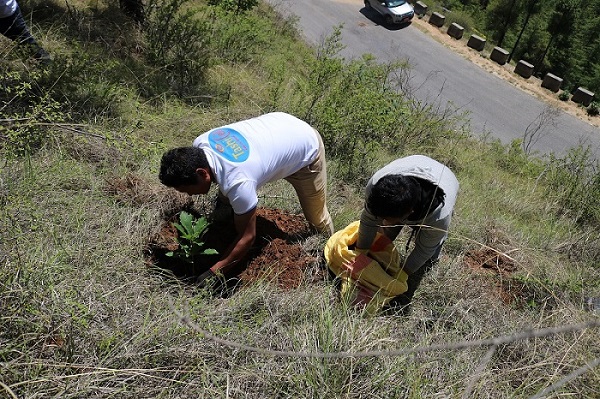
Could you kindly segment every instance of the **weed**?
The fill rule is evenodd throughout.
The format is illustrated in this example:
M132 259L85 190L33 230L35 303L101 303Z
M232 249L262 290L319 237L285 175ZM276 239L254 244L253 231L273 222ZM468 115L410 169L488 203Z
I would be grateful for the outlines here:
M563 211L567 211L577 222L593 225L600 223L600 162L594 159L589 148L580 147L572 150L563 158L551 157L547 167L546 180L549 184L550 194L561 202Z
M559 100L564 101L568 101L570 96L569 92L567 91L562 91L558 96Z
M591 116L598 116L600 113L600 102L596 101L594 101L588 106L587 110L587 114Z

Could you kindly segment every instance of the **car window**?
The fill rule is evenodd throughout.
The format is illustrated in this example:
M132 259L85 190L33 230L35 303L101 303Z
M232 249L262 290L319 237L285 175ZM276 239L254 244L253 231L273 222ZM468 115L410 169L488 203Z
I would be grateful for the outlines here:
M404 0L390 0L386 2L388 7L392 8L400 6L406 3L406 1Z

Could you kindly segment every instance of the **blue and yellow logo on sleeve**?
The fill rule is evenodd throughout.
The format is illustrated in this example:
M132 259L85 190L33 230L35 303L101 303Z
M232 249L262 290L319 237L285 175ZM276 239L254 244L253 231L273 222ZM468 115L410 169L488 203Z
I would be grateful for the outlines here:
M232 162L243 162L248 159L250 150L249 144L242 134L235 130L230 128L219 128L209 133L209 143L210 147L226 159Z

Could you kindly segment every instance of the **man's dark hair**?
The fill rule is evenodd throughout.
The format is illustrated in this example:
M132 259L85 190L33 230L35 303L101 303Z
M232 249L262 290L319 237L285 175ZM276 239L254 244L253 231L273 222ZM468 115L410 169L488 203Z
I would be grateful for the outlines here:
M378 217L393 217L397 218L407 216L407 213L412 210L411 219L416 220L424 218L427 214L436 209L444 200L445 194L442 189L427 180L409 176L399 175L388 175L382 177L376 184L372 186L370 194L367 200L367 207L372 214Z
M206 156L203 150L196 147L178 147L170 150L164 153L161 162L159 177L161 183L169 187L177 187L187 185L195 184L197 180L196 170L199 168L208 168L209 166Z
M411 210L415 208L420 197L420 188L416 181L411 177L400 175L385 175L372 186L371 191L367 199L367 209L374 215L378 217L403 217Z

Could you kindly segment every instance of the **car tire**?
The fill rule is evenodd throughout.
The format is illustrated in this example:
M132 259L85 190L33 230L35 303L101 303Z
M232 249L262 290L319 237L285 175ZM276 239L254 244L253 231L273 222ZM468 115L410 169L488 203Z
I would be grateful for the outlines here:
M384 18L386 24L388 25L392 25L393 23L393 19L390 15L386 15Z

